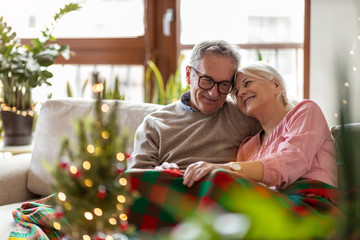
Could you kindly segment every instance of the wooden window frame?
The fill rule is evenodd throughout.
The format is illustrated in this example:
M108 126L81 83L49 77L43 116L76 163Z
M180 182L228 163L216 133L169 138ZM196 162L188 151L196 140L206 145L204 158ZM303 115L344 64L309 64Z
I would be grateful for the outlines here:
M180 45L180 0L175 0L171 1L165 0L144 0L145 12L145 35L140 37L128 38L79 38L57 39L58 44L66 44L70 45L71 50L76 53L70 60L66 61L61 57L56 60L56 64L92 64L129 65L142 65L146 66L146 61L150 59L155 61L165 81L170 75L176 71L178 58L181 50L186 49L191 49L194 45ZM304 0L305 5L304 34L304 44L242 44L239 46L245 49L294 48L304 48L304 85L303 98L309 98L310 52L310 10L311 0ZM167 8L174 9L174 19L170 24L171 36L164 36L162 30L163 16ZM30 42L30 39L23 39L24 44Z

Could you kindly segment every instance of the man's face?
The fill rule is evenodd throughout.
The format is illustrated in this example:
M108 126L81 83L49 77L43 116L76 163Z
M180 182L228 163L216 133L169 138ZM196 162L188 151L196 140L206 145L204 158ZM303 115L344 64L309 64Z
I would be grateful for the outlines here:
M186 79L188 84L190 84L190 93L191 95L190 106L195 109L205 114L210 114L215 112L225 103L227 95L225 94L220 94L218 90L218 86L216 83L210 90L204 90L200 88L198 84L199 76L193 69L187 67L187 72ZM210 77L216 82L226 81L231 81L235 71L235 67L233 63L230 58L218 56L210 55L211 56L206 56L200 61L199 66L194 66L199 73L203 76L205 75Z

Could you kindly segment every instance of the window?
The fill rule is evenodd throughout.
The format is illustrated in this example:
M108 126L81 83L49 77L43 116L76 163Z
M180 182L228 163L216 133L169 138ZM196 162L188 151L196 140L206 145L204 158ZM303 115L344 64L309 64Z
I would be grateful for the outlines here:
M190 51L194 44L204 39L224 39L240 46L243 65L258 59L259 50L263 59L277 67L287 81L291 95L308 97L308 46L309 36L305 34L310 31L303 28L309 24L310 0L248 0L183 0L161 1L137 0L72 0L84 7L79 11L65 16L59 23L54 34L60 43L70 44L71 48L76 54L70 61L57 60L58 64L50 67L54 74L53 87L47 89L55 97L66 96L66 82L70 81L75 96L90 96L82 93L82 87L93 71L100 71L100 77L112 83L117 75L121 83L121 90L126 91L124 98L133 101L143 101L143 86L144 70L148 59L155 60L165 79L176 70L178 58L181 52L187 56L182 63L187 64ZM57 10L70 0L57 1L39 0L13 0L2 2L0 13L25 42L38 35ZM174 11L169 23L170 35L164 35L163 16L170 8ZM42 10L38 10L40 5Z
M183 53L190 54L188 50L198 41L209 39L224 39L240 46L240 51L242 58L241 64L245 65L253 61L259 60L261 54L262 60L267 62L276 67L283 76L286 82L289 94L298 98L303 98L304 84L303 70L304 54L303 50L304 42L304 0L275 0L271 1L265 0L255 0L251 1L243 0L229 0L221 2L214 0L199 0L195 1L187 0L181 0L180 8L181 16L181 25L180 42L182 45Z

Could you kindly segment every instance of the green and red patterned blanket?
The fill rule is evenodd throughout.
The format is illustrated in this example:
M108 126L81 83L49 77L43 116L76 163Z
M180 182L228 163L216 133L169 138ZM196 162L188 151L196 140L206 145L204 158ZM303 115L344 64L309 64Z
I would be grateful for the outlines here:
M316 216L321 220L328 221L329 217L339 217L341 213L336 204L336 200L339 196L336 188L320 182L307 179L300 179L282 191L275 191L265 186L251 181L242 176L226 170L215 170L206 176L190 188L183 185L182 172L175 170L156 171L152 170L138 170L134 169L127 172L132 189L139 191L139 196L133 203L129 213L129 223L135 225L137 230L151 234L155 234L158 230L168 227L172 227L199 212L206 214L215 211L242 213L251 215L254 204L263 205L270 203L274 205L268 205L285 218L300 219L312 215ZM54 197L54 194L38 201L26 203L12 213L17 224L28 229L27 233L14 232L10 233L10 239L61 239L62 233L53 229L51 224L55 217L54 215L55 209L51 206L47 205L47 201Z

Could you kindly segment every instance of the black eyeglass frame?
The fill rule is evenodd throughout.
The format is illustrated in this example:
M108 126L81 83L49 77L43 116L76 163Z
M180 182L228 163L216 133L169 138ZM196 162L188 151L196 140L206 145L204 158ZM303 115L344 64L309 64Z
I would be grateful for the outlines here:
M198 82L199 89L200 88L204 90L208 90L212 89L215 85L215 84L217 85L217 89L220 94L226 95L230 93L233 89L234 85L233 81L227 80L222 81L218 82L216 82L209 76L200 74L198 70L195 68L189 65L188 66L188 67L194 70L199 77ZM204 88L200 86L200 82L201 78L205 78L204 77L208 78L213 81L211 87L207 88ZM231 86L229 91L225 93L221 92L219 86L224 83L227 83Z

